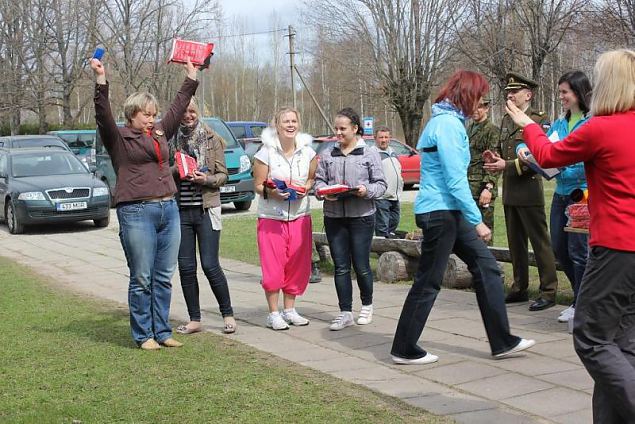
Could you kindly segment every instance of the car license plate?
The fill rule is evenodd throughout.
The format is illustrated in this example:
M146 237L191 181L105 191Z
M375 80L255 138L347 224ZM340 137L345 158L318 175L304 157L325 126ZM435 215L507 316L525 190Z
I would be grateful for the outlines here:
M71 202L69 203L58 203L56 207L57 211L66 211L77 210L86 209L87 207L87 202Z
M232 185L229 185L225 186L221 186L220 188L220 192L223 193L228 193L235 192L236 190L236 186Z

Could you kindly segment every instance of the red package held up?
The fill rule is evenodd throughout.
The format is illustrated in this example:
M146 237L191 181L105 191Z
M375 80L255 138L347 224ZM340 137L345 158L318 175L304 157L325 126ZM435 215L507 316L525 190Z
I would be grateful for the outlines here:
M168 62L187 63L188 58L194 66L195 65L203 69L208 68L213 53L214 43L204 43L179 39L178 38L173 40L173 44L171 53Z
M175 154L175 159L179 173L180 179L185 179L189 175L193 173L197 168L197 160L194 158L182 152L178 151Z

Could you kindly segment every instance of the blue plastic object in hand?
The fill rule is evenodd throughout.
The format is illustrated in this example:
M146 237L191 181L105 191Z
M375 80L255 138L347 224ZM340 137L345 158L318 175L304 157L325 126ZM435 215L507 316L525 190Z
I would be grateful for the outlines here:
M272 181L276 186L277 189L284 193L289 193L289 197L286 199L289 201L293 201L298 199L297 191L295 189L288 187L286 183L284 181L273 178Z
M100 47L97 47L94 53L92 58L95 59L100 60L102 59L105 52L105 49Z

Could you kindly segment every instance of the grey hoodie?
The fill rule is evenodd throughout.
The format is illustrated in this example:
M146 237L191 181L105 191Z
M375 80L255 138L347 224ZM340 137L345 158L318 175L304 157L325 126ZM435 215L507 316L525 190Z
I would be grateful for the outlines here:
M373 215L375 211L374 199L381 198L387 187L384 176L381 159L376 149L367 146L363 140L359 139L354 149L347 155L343 155L338 142L321 153L318 162L314 187L316 191L322 187L335 184L344 184L352 187L363 185L367 188L367 194L365 198L354 196L343 197L335 201L324 201L323 206L324 215L331 218L358 217Z

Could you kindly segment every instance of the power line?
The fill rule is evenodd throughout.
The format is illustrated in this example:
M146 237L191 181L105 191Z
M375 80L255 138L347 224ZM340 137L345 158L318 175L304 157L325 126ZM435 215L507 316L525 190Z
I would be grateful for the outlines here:
M252 35L261 35L273 33L278 32L285 32L288 30L286 29L277 29L273 30L257 32L247 33L229 35L225 36L219 36L215 38L221 39L239 37L247 36Z

